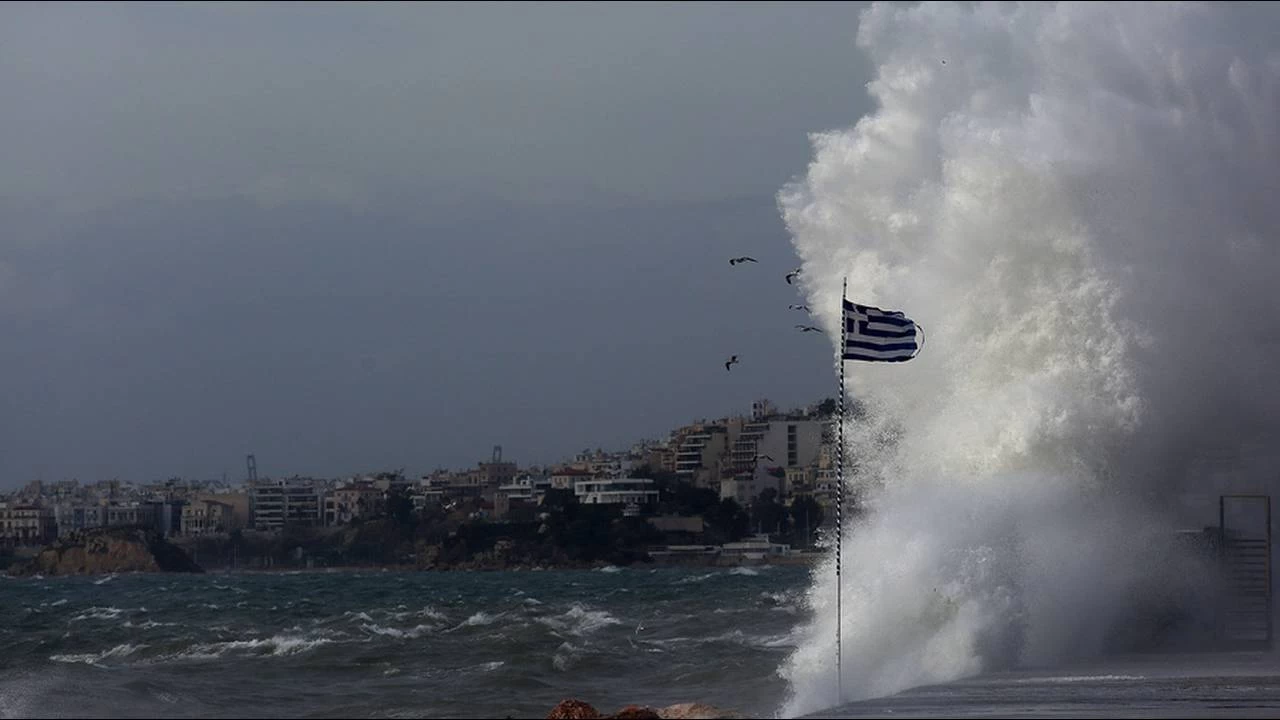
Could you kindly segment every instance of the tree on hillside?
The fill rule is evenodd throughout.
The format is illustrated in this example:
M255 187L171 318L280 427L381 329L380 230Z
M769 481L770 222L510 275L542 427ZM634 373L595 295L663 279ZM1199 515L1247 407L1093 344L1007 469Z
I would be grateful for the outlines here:
M752 528L758 532L774 534L782 534L788 532L789 528L786 509L777 500L778 491L773 488L765 488L751 505L751 520Z
M577 497L573 490L561 488L551 488L546 491L542 503L543 509L549 512L565 511L574 506L578 505Z
M407 527L415 524L416 517L412 499L404 489L396 488L388 493L386 501L386 515L401 526Z
M817 528L821 525L823 518L823 508L812 496L804 495L795 499L790 508L790 513L793 527L796 533L797 544L807 547L812 546L812 537Z
M685 481L680 481L676 486L673 494L676 507L677 514L688 516L697 515L705 515L713 510L719 504L720 500L718 493L710 488L699 488Z
M708 509L704 516L704 521L714 535L718 536L720 542L734 542L749 534L750 524L750 517L733 498L724 498L717 504Z

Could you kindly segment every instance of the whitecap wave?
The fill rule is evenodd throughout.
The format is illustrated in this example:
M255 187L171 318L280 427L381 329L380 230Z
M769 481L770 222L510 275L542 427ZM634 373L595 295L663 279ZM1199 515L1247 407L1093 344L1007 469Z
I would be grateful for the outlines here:
M585 650L585 646L580 646L567 642L563 642L557 649L552 657L552 666L559 671L564 672L570 669L582 655Z
M125 620L120 627L128 628L151 629L158 627L171 627L176 626L180 623L170 622L164 622L149 620L136 624L129 620Z
M424 624L405 629L381 626L374 624L364 624L360 628L369 633L381 636L394 637L400 639L416 639L437 629L437 626Z
M121 644L99 653L69 654L58 654L49 657L50 661L66 663L80 663L92 665L99 665L105 660L123 658L131 655L148 646L143 644L136 645L128 644Z
M70 618L69 622L78 622L88 620L113 620L117 618L127 610L114 607L102 607L94 606Z
M704 582L716 576L716 573L707 573L693 576L687 576L676 580L673 584L681 585L686 584L692 584Z
M731 631L699 641L707 643L733 643L747 647L771 649L786 648L794 648L798 646L803 636L799 633L794 631L779 635L755 635L747 633L739 629Z
M466 628L490 625L506 614L502 613L491 614L484 611L478 611L467 618L457 625L449 629L448 632L454 632Z
M327 637L314 637L287 635L275 635L270 637L245 640L236 640L194 645L186 650L168 655L162 658L168 660L192 660L213 659L236 653L252 656L269 657L291 656L307 652L336 641Z
M604 610L593 610L579 603L574 603L565 613L556 616L540 617L537 621L558 632L562 632L577 636L584 636L605 627L620 624L620 620Z
M442 621L446 620L447 618L446 614L431 606L426 606L415 612L414 616L422 618L428 618L433 620Z

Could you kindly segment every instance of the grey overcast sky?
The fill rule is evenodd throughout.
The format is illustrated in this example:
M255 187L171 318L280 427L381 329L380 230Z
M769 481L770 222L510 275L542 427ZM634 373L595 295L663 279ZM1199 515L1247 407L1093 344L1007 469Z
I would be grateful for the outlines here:
M789 407L834 394L831 349L826 339L793 330L805 317L786 308L799 299L782 277L797 261L776 208L775 193L811 161L808 133L852 125L871 108L864 87L873 72L854 44L861 4L5 4L0 12L0 488L43 479L242 478L245 453L256 453L261 473L332 476L402 466L413 472L473 465L498 444L518 463L552 462L586 447L618 448L694 419L745 410L760 396ZM755 255L760 264L729 268L728 256ZM736 352L742 363L726 374L722 362Z

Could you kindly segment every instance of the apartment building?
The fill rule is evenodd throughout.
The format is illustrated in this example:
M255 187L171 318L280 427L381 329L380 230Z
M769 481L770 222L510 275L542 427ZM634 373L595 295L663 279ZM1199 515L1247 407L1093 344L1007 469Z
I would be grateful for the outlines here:
M180 530L182 535L196 536L227 532L231 529L232 519L234 515L234 507L229 504L211 500L198 500L182 507Z
M52 509L23 504L0 503L0 544L11 545L42 545L53 540L56 535L55 517Z
M130 502L109 505L105 508L106 520L105 524L110 527L133 526L156 527L156 505L149 503Z
M574 490L578 482L589 479L594 477L592 473L586 470L569 467L553 471L550 476L550 485L552 489L569 490Z
M260 480L250 486L250 504L253 527L258 530L273 531L292 524L315 525L322 521L322 488L314 481L305 477L275 480Z
M101 527L107 524L107 517L106 508L99 504L62 504L54 507L54 513L58 536L63 536L87 529Z
M371 484L362 483L332 490L324 498L324 525L329 526L345 525L357 518L370 517L381 513L385 506L385 492Z
M714 482L719 478L722 464L722 458L729 446L729 426L725 425L697 425L682 432L676 455L675 472L682 479L699 487L715 487Z

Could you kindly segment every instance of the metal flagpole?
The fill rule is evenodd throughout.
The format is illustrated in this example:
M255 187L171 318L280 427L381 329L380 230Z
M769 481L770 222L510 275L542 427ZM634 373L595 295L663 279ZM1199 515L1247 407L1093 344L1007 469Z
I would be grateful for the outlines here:
M841 584L842 534L843 523L842 510L844 494L844 474L843 470L845 449L844 443L845 404L844 356L847 338L847 322L844 304L847 293L847 276L842 281L842 297L840 308L841 342L838 350L839 362L838 431L837 462L836 523L836 574L837 626L836 639L837 661L837 705L842 701L842 589Z

